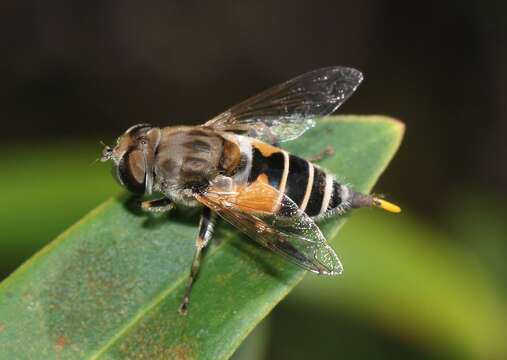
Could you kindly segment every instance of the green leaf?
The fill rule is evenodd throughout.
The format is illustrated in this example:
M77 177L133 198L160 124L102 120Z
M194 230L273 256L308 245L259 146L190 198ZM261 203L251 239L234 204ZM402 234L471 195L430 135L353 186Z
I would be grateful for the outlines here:
M253 243L225 224L219 225L214 243L207 252L194 288L188 316L181 316L178 311L194 249L197 219L196 212L182 209L157 217L139 212L126 195L108 201L94 210L37 254L0 285L0 358L63 358L67 359L130 358L191 358L217 359L229 357L247 335L303 277L305 272ZM371 188L399 146L403 132L403 124L384 117L343 116L325 119L300 139L290 144L289 150L304 156L316 154L330 144L335 148L335 155L322 161L321 165L337 175L341 181L353 184L357 190L367 191ZM345 219L334 219L322 227L330 237L336 234Z
M10 152L0 152L3 173L10 175L0 177L0 188L9 190L2 193L2 202L9 205L0 207L0 229L2 261L0 263L0 279L27 258L97 205L118 191L118 186L111 178L110 172L98 163L91 163L97 157L101 147L97 142L92 145L69 143L59 144L28 144L16 147L10 147ZM21 213L23 221L20 223Z

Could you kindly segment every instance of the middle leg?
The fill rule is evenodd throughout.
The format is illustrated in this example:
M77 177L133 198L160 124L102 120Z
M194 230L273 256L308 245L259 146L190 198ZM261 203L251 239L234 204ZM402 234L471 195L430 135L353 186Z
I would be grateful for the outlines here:
M208 207L204 207L201 217L198 235L196 239L196 248L187 285L182 303L179 310L181 314L186 314L188 308L191 290L198 273L202 255L202 251L206 246L213 235L215 216Z

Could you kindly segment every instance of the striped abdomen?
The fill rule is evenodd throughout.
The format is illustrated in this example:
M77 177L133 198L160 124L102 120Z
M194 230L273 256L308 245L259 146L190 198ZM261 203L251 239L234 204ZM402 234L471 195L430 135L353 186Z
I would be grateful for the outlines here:
M282 192L295 202L308 215L312 217L323 217L345 209L349 195L349 190L346 186L338 184L332 177L317 166L299 157L275 147L256 141L252 142L251 165L247 183L253 183L262 175L267 176L270 185Z

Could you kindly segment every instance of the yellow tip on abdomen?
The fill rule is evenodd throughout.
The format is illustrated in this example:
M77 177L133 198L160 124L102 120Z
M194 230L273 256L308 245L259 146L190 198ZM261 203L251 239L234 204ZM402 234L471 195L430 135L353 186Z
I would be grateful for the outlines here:
M385 200L377 198L374 198L374 206L380 208L389 212L395 213L399 213L401 212L401 208L398 206Z

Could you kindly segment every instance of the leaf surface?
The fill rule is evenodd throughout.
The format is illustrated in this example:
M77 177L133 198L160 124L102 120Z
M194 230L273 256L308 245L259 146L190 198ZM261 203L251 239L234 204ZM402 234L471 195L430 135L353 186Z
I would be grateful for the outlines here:
M220 359L229 357L247 335L292 288L302 279L306 272L261 248L224 223L219 226L214 243L206 252L199 277L194 287L188 316L181 316L178 311L194 250L198 212L179 209L167 215L155 216L139 212L131 198L121 195L107 201L70 228L28 261L0 285L0 358L91 359L144 358ZM403 124L381 116L342 116L324 119L304 136L288 145L288 150L303 156L315 155L331 143L335 151L334 155L323 160L320 165L335 174L340 181L354 185L355 190L369 191L398 148L403 134ZM322 227L325 234L334 239L345 218L328 220Z

